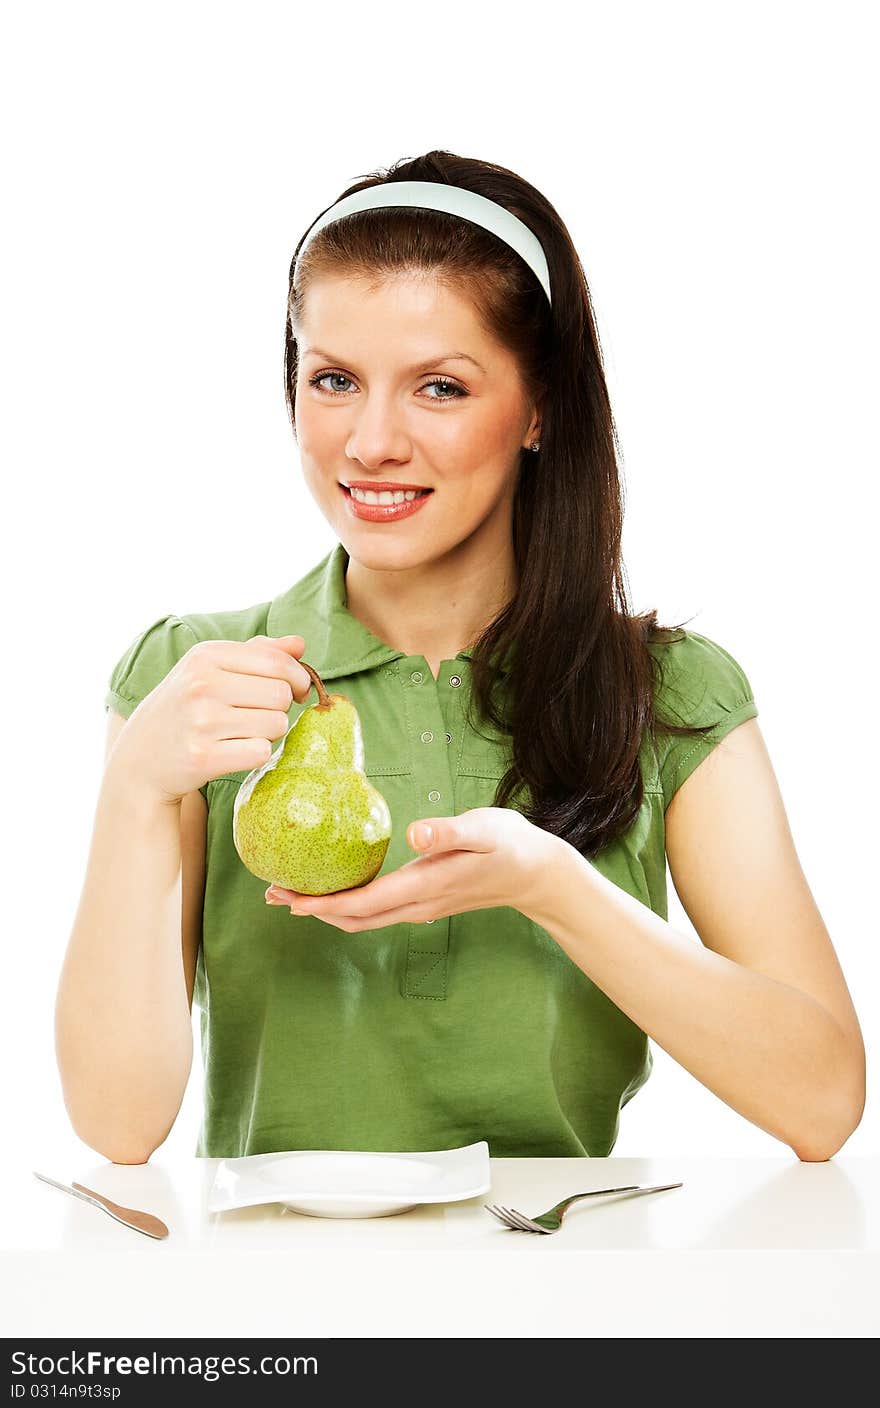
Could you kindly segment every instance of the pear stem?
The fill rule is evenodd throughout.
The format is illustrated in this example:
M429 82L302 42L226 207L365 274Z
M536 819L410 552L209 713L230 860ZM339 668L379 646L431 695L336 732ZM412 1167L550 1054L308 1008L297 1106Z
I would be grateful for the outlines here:
M299 664L306 670L313 682L319 696L318 703L315 707L332 707L330 701L330 697L318 673L307 663L300 658Z

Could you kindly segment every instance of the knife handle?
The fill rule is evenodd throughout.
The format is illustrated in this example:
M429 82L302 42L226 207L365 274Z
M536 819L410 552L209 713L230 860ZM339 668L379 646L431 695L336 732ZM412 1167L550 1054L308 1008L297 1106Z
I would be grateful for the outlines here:
M169 1236L169 1229L159 1218L143 1211L119 1205L103 1195L74 1181L71 1186L78 1193L99 1205L112 1216L124 1224L155 1238L161 1239Z

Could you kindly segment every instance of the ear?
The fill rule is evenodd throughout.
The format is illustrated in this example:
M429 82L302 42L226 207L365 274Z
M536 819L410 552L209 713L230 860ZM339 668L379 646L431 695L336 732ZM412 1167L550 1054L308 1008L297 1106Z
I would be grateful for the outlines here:
M541 436L542 425L546 393L543 393L539 398L534 408L532 420L530 424L529 431L526 443L530 443L535 440L539 440Z

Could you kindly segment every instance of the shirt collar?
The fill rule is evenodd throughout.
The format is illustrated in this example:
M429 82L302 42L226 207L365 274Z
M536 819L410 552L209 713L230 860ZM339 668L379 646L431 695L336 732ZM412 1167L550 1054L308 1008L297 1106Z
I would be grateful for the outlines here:
M345 573L349 558L343 545L339 542L322 560L294 585L271 601L268 612L266 632L269 636L300 635L305 639L305 656L324 680L347 676L405 657L403 651L392 648L375 636L348 610L345 588ZM473 646L459 652L455 659L472 660Z

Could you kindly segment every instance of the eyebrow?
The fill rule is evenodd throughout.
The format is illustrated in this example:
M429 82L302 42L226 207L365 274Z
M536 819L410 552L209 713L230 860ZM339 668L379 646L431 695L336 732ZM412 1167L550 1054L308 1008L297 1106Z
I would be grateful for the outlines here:
M472 357L464 352L438 355L410 368L409 371L415 374L425 371L437 365L454 360L464 360L470 362L481 371L486 370ZM313 355L334 362L341 362L345 359L336 358L330 353L317 348L305 348L305 355Z

